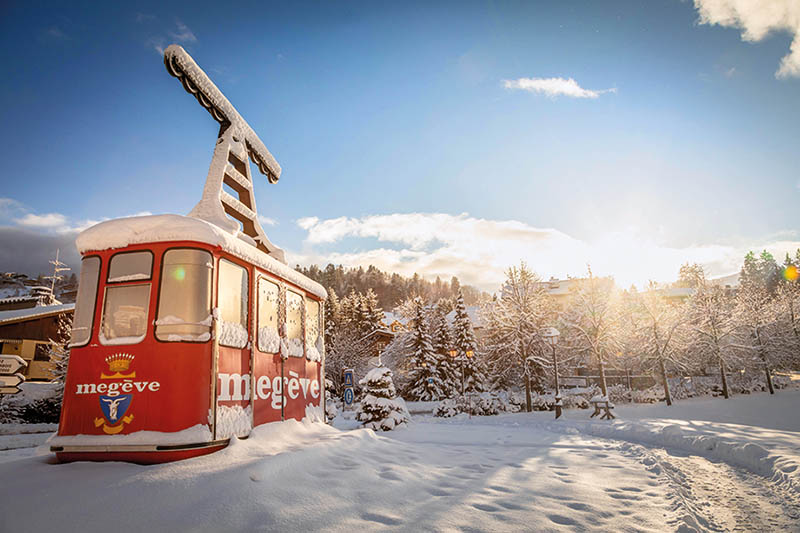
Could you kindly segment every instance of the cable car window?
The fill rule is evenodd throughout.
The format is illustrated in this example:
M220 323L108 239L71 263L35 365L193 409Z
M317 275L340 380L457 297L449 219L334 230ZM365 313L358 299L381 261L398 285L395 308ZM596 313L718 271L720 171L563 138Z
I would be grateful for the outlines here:
M219 264L219 286L218 290L219 310L219 328L218 337L221 345L239 348L243 348L247 345L249 337L247 327L248 291L248 274L246 269L229 261L222 259Z
M280 341L278 329L279 305L279 299L280 291L278 285L264 278L260 278L258 282L258 350L265 353L277 353L280 348Z
M287 326L288 348L288 355L294 357L301 357L304 355L303 344L303 325L302 321L303 297L295 292L287 291L287 310L286 314Z
M172 249L165 252L162 262L162 271L155 334L158 340L172 342L184 341L197 342L207 342L211 335L211 294L213 261L210 253L202 250L190 249Z
M106 288L103 316L101 324L100 341L103 345L135 344L143 340L146 334L150 295L150 283L145 284L110 286Z
M83 346L89 342L93 323L101 262L99 257L93 256L82 259L78 291L72 327L70 347Z
M319 361L321 358L320 352L321 348L320 338L320 324L319 320L320 310L320 304L316 301L307 299L305 303L306 309L306 330L305 328L307 358L310 360Z
M153 254L149 251L142 251L138 252L126 252L117 254L112 257L109 264L108 278L107 283L113 283L131 281L146 280L150 279L152 274Z

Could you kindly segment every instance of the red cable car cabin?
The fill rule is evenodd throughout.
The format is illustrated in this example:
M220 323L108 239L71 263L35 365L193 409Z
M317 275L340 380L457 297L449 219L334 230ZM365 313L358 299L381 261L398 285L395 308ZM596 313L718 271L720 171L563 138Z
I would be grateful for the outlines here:
M323 287L255 248L244 235L239 238L204 220L174 214L110 220L84 231L76 241L83 258L60 425L51 445L59 460L118 460L155 464L219 451L232 436L246 437L254 426L287 419L324 418L322 317Z

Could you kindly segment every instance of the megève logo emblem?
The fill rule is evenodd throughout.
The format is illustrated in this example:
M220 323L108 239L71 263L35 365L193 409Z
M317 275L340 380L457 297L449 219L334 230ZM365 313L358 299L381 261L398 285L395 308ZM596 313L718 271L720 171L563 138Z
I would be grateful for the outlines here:
M136 376L135 370L127 374L131 364L135 358L135 356L127 353L119 353L108 356L105 360L110 372L109 374L101 373L101 379L131 378Z

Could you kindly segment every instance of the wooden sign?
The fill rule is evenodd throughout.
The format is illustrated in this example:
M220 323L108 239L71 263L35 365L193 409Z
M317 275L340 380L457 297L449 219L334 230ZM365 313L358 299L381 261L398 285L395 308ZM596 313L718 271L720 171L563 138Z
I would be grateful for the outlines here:
M22 391L17 387L0 387L0 395L12 395L18 393Z
M26 380L22 374L14 374L12 375L0 375L0 388L15 387Z
M23 367L27 366L25 360L18 356L12 355L0 355L0 374L13 374Z

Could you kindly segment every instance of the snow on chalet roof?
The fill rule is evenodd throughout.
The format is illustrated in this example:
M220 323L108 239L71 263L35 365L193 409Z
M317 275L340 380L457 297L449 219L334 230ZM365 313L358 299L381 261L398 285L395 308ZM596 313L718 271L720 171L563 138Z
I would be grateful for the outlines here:
M0 311L0 325L53 315L73 311L76 305L73 302L68 304L46 306L42 306L20 309L5 311Z
M392 312L388 312L384 311L384 323L387 327L396 321L402 325L406 325L409 320L401 315Z
M481 310L480 306L466 306L467 314L472 324L473 328L481 328L485 325L481 314ZM455 318L455 309L446 315L446 319L450 325L453 323Z
M327 293L322 286L291 268L262 252L246 241L206 221L186 216L167 214L124 218L102 222L80 233L75 241L81 255L87 252L121 248L132 245L156 242L191 241L217 246L236 257L254 264L263 269L290 282L322 299L327 298Z

